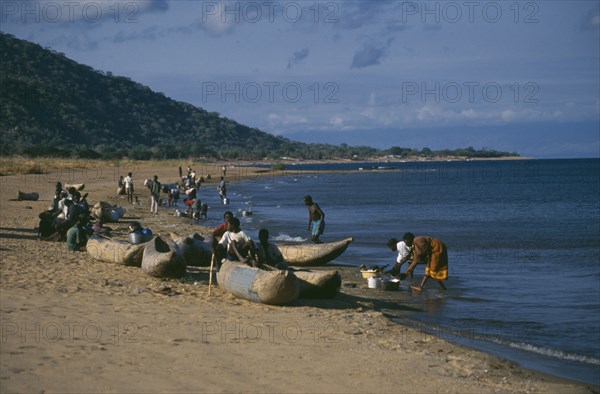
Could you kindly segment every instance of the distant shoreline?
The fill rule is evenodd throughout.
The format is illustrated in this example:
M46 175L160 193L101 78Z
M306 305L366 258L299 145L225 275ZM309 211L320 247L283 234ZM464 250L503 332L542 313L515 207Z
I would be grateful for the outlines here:
M470 158L449 156L432 158L410 157L403 158L399 157L386 156L350 159L325 159L319 160L286 158L262 160L240 160L197 158L154 160L131 160L127 159L115 160L42 157L31 158L19 156L0 157L0 176L13 175L26 175L47 174L59 171L100 170L110 170L121 173L134 172L149 168L169 168L177 170L180 165L185 175L188 165L196 169L203 169L198 172L199 176L211 175L218 178L222 173L222 167L225 166L229 175L237 173L237 177L241 176L235 167L245 167L244 177L253 178L261 174L249 174L248 170L254 166L262 166L269 165L273 167L273 171L268 174L271 176L282 170L274 167L304 164L325 164L368 163L428 163L474 161L499 161L536 160L532 158L519 156L506 156L494 158Z

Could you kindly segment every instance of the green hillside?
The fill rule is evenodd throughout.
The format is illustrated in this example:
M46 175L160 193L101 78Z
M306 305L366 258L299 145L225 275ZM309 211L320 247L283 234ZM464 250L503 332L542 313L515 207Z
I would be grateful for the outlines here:
M372 148L300 143L266 133L189 104L173 100L125 77L114 76L68 59L65 55L0 32L0 121L1 155L54 156L113 159L126 156L132 159L199 157L238 159L278 158L282 156L309 159L337 158L358 156L363 157L389 153ZM431 155L436 153L424 147L422 152L411 149L395 148L403 152ZM485 156L509 155L503 152L484 151Z

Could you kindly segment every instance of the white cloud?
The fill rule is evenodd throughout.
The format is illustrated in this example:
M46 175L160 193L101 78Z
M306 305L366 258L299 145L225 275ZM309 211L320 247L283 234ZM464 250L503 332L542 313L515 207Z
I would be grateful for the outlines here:
M269 113L267 117L268 123L274 127L286 126L306 124L308 123L307 117L290 114L280 115L273 113Z
M150 12L165 12L170 7L167 0L124 0L102 1L93 0L61 1L16 0L3 2L0 7L0 19L3 23L24 24L72 24L76 23L91 26L104 22L123 23L138 23L141 15Z
M338 115L334 115L336 116L331 117L328 123L336 128L343 128L344 126L344 118Z

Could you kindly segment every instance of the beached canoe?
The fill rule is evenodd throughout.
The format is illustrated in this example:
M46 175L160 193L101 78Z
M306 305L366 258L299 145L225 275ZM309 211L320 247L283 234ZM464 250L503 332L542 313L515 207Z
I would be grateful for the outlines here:
M65 184L64 187L65 190L69 190L71 188L75 188L75 190L80 191L84 190L85 186L85 183L82 183L78 184Z
M299 298L327 298L329 299L334 298L338 294L341 287L341 277L338 271L308 271L298 270L293 272L298 279L300 287L300 293Z
M267 271L251 267L241 263L224 260L217 274L217 280L221 288L226 291L231 293L236 297L260 303L275 305L287 304L298 298L299 294L299 284L297 278L292 272L285 270L279 270Z
M36 201L39 199L39 194L36 192L25 193L20 191L18 191L17 198L17 200L21 200Z
M179 247L185 259L188 266L210 266L212 252L210 243L203 240L201 238L197 233L189 236L184 236L171 232L170 234L171 238Z
M276 244L283 256L286 263L293 266L318 266L323 265L341 255L353 240L352 236L343 240L329 243L313 244Z
M167 277L174 278L182 277L186 272L186 267L185 260L178 246L169 238L158 236L151 241L145 244L141 267L144 272L154 277L163 278Z
M104 223L117 222L124 216L125 212L125 208L106 202L102 201L97 203L92 207L91 212L94 217L101 219Z
M88 241L86 246L87 252L92 258L102 261L114 263L129 266L141 267L144 250L146 243L134 244L124 241L106 238L93 235Z

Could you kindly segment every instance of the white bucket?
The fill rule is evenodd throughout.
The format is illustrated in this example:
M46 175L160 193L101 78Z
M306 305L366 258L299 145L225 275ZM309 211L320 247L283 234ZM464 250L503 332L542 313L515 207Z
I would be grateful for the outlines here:
M381 279L382 278L376 277L369 277L367 280L368 284L368 288L378 288L380 287Z
M223 200L223 204L226 205L230 204L229 203L229 199L228 198L224 198Z

